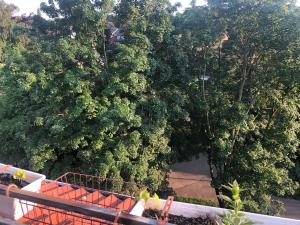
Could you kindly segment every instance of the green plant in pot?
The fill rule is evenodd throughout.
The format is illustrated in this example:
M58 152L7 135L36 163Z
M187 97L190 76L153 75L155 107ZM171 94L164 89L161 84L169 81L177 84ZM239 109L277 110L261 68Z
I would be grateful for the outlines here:
M161 205L161 202L159 196L155 193L152 197L151 199L150 194L147 190L142 190L144 191L141 191L139 195L139 199L143 199L145 202L145 208L148 209L159 209Z
M243 203L240 197L240 193L242 190L239 186L238 182L236 180L231 184L228 185L230 186L222 185L225 189L226 189L231 192L232 196L233 197L229 197L225 195L223 195L217 196L221 199L228 203L231 209L233 210L228 210L225 214L221 215L220 214L221 221L216 223L219 225L249 225L254 224L248 217L244 215L241 211L243 207Z
M28 183L24 180L26 179L26 175L25 171L21 169L17 169L15 173L14 173L12 177L14 180L14 181L17 185L22 187L27 185Z

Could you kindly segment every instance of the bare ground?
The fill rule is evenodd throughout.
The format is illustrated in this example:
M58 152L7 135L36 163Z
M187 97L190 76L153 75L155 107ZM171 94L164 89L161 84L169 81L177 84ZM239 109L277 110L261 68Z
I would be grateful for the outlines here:
M182 196L197 198L217 202L217 198L214 189L210 186L211 179L209 175L209 169L205 155L201 155L201 157L192 161L188 162L177 163L172 166L172 168L169 180L170 185L173 189L177 195Z

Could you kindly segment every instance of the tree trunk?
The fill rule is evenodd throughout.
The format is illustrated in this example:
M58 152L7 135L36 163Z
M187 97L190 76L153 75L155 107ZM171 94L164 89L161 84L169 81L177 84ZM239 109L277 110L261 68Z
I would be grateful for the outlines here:
M219 207L221 208L225 208L225 204L223 200L219 198L218 199ZM215 188L216 195L219 196L220 196L220 192L219 188Z
M240 85L238 98L238 102L241 102L243 93L246 80L247 74L247 64L245 61L244 66L242 80Z
M108 63L106 49L106 36L104 32L104 30L102 30L103 40L103 45L104 59L104 63L106 68L108 68Z
M216 179L214 175L214 172L212 160L212 151L210 145L207 149L208 156L208 160L210 175L213 182ZM224 208L225 206L225 205L223 200L219 198L216 199L218 199L219 207ZM220 189L218 188L214 188L217 196L217 198L220 194Z

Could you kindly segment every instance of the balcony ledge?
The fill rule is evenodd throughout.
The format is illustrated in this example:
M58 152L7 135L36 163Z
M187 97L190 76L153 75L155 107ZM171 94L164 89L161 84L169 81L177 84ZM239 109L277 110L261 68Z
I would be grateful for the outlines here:
M170 214L187 217L205 217L207 216L213 218L217 217L218 215L226 213L229 209L225 209L207 206L193 204L174 201L172 205L170 210ZM263 225L263 224L268 225L272 224L273 225L300 225L300 220L284 218L253 213L243 212L250 220L254 222L254 224L258 224ZM166 200L162 200L162 204L164 204Z

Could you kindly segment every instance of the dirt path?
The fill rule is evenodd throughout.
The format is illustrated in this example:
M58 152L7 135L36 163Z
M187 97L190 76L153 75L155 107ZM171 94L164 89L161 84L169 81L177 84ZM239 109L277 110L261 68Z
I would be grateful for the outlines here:
M200 155L200 158L192 161L173 164L169 180L170 185L178 196L183 196L203 199L213 201L217 203L217 198L214 190L210 184L211 181L209 173L209 167L207 163L207 157L204 155ZM292 199L284 198L277 198L284 202L286 211L282 212L282 216L285 217L297 219L300 219L300 201Z
M177 163L172 166L172 171L170 175L170 180L169 178L170 185L176 193L177 195L182 196L198 198L212 201L217 202L217 198L214 189L210 186L211 179L209 175L209 169L206 158L203 154L199 159L188 162Z

